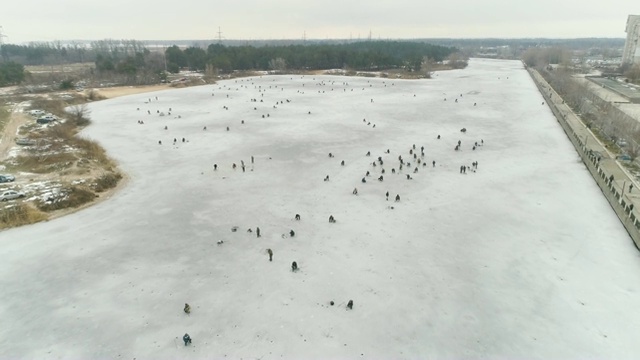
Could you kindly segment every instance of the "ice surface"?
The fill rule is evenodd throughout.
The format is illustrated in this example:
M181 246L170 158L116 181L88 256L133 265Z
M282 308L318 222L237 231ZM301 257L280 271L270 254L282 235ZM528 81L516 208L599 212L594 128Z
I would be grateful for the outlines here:
M328 76L268 76L224 81L214 85L135 95L92 104L93 123L83 134L102 143L131 179L116 196L83 211L45 223L0 232L0 358L109 358L113 359L204 358L310 359L315 358L411 359L420 358L640 358L640 257L633 243L595 184L519 61L473 60L465 70L436 73L435 79L415 81ZM412 173L416 163L409 152L413 144L424 146L427 165ZM478 161L478 171L460 175L460 167ZM397 174L399 155L412 163ZM194 343L186 348L180 338L189 332ZM268 262L267 248L274 249L274 262ZM190 316L182 311L185 302L192 306ZM370 165L380 155L385 166ZM245 231L258 227L263 237ZM354 300L353 310L345 310L348 300ZM375 180L385 168L384 182ZM291 273L292 260L301 268ZM458 139L462 150L453 151ZM360 182L368 170L367 184ZM485 145L471 150L482 139Z

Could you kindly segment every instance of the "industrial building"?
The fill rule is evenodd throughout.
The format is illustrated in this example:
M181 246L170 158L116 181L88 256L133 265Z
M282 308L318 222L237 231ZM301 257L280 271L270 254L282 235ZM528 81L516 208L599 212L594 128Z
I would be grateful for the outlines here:
M623 53L622 64L640 64L640 15L629 15L628 18L626 28L627 37Z

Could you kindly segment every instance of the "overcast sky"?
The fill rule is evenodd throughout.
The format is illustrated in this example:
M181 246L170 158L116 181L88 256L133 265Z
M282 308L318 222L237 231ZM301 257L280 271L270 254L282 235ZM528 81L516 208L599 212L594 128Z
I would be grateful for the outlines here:
M406 38L473 38L496 37L504 38L527 37L565 38L582 37L626 37L625 28L628 14L640 14L640 0L442 0L438 1L418 0L372 0L368 1L336 0L181 0L10 0L0 4L0 23L6 36L4 43L20 43L33 41L117 39L158 40L214 39L220 27L224 39L301 39L306 32L306 39L347 38L367 38L370 32L373 39Z

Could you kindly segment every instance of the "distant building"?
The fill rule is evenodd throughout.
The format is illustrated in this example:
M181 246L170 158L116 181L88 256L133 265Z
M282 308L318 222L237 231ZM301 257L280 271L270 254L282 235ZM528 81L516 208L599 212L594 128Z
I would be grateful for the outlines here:
M629 15L628 18L626 28L627 37L624 48L622 62L627 64L640 63L640 15Z

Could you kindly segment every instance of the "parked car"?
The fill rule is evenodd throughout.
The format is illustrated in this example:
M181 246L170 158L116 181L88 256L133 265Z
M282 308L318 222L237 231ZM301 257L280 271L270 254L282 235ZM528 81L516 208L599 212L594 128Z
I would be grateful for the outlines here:
M24 197L26 196L24 193L12 190L8 190L0 194L0 201L6 201Z
M51 115L46 115L48 116L44 116L37 119L37 123L42 124L47 124L51 122L56 121L56 119L55 117Z
M15 181L15 177L12 175L6 174L2 174L4 175L0 175L0 183L11 182Z
M36 140L27 138L19 138L15 141L17 145L34 145L36 144Z
M36 109L34 110L30 110L29 113L30 115L35 116L45 115L45 111Z

